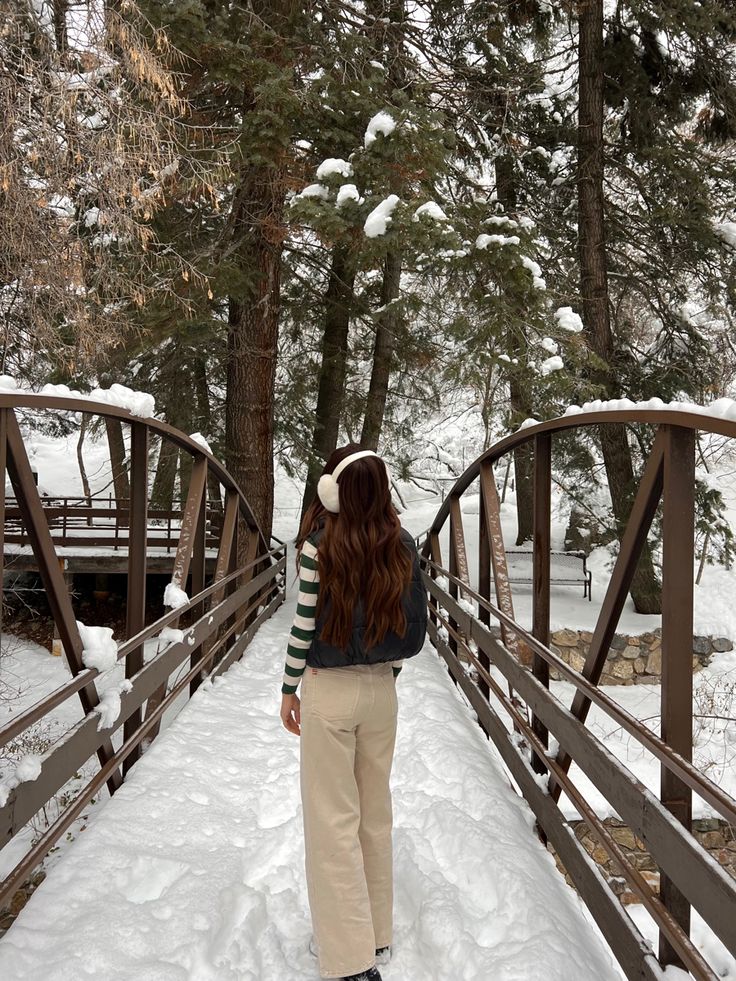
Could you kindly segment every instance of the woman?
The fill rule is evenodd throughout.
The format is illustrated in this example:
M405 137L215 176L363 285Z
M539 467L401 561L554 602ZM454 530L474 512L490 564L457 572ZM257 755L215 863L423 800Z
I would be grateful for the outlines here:
M375 963L389 960L392 938L392 807L389 783L396 733L397 701L395 683L403 659L417 653L424 643L427 615L426 597L413 538L400 524L392 504L386 466L376 454L351 443L331 454L318 485L317 497L305 514L297 543L300 578L297 610L289 640L283 683L281 717L286 729L300 736L300 778L304 823L307 886L316 948L322 977L354 981L382 981ZM295 692L301 680L301 701Z

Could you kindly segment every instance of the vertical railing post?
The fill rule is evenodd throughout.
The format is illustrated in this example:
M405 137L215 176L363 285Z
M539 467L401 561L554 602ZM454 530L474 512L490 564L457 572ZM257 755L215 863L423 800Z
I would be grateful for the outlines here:
M191 569L191 594L193 598L203 591L205 586L206 560L206 523L207 503L206 486L205 492L202 496L199 515L196 528ZM194 668L202 656L203 644L192 650L190 657L190 667ZM192 622L196 622L204 613L204 602L196 605L192 612ZM201 683L201 678L197 675L190 681L190 697L195 692Z
M668 746L687 760L692 760L693 640L695 431L676 426L665 426L663 502L661 736ZM661 769L661 801L677 820L690 830L692 818L692 791L663 765ZM660 869L660 899L688 935L690 930L690 905L687 899ZM667 939L660 932L659 957L662 964L684 966Z
M533 561L533 636L545 646L549 646L550 636L550 557L551 535L550 525L551 515L551 436L548 432L534 436L534 468ZM545 687L549 688L549 664L535 652L532 663L532 673ZM536 715L532 714L532 729L542 744L548 747L548 731ZM543 774L547 772L546 766L537 754L532 754L532 765L536 772Z
M130 443L130 504L128 548L128 569L126 627L126 637L130 638L140 632L145 624L146 588L148 497L148 427L143 423L133 422L131 426ZM142 669L144 662L144 648L140 646L130 653L126 659L125 670L126 678L131 678ZM141 725L142 715L140 707L134 710L124 724L124 739L129 739ZM131 753L122 764L125 775L140 756L140 744Z
M491 590L491 552L490 531L488 526L486 500L486 489L481 478L479 490L479 548L478 571L478 592L480 596L490 602ZM490 611L479 603L479 621L490 627ZM490 699L490 688L486 680L480 677L478 686L485 699ZM478 659L482 666L490 673L490 660L487 653L479 650ZM495 481L490 463L490 479Z
M468 570L461 510L459 496L453 495L450 501L450 557L449 572L454 576L464 582L468 582ZM451 580L449 584L449 594L457 600L459 596L459 587ZM448 640L448 644L453 653L457 655L458 649L457 640L451 635ZM457 631L459 624L449 615L448 621L452 629ZM457 685L457 681L450 671L453 682Z
M1 645L3 624L2 619L2 588L4 569L5 525L5 512L6 502L5 497L7 450L7 431L8 409L0 409L0 480L2 484L0 488L0 643Z

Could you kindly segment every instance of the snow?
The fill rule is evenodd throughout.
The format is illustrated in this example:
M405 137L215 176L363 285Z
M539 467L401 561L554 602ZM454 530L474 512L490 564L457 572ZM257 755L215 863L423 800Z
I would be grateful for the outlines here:
M433 201L428 201L416 208L412 217L412 221L419 221L422 216L426 216L437 221L447 221L447 216L439 205Z
M355 184L349 183L341 186L338 191L335 205L339 208L351 201L361 205L365 200L360 194Z
M212 454L212 450L206 438L200 433L196 432L197 433L190 434L190 438L204 449L209 453Z
M168 627L164 627L160 632L158 636L160 640L169 643L179 643L183 641L184 637L184 632L179 629Z
M339 175L347 178L353 176L353 168L351 163L341 158L328 158L321 163L317 169L316 174L318 181L322 181L331 176Z
M542 362L540 370L542 375L546 376L553 372L560 370L564 368L564 363L562 359L559 355L555 355Z
M372 117L368 124L365 132L364 141L365 149L375 143L379 134L385 137L391 136L396 127L396 122L392 116L386 111L381 111Z
M706 417L736 421L736 401L728 398L721 398L705 405L686 401L676 401L666 402L656 397L646 400L634 401L626 398L607 400L596 400L585 403L581 406L571 405L565 409L564 416L576 415L584 412L625 411L641 410L646 411L660 411L685 412Z
M186 606L189 602L188 594L180 587L172 581L166 585L164 593L163 606L177 609Z
M293 600L257 633L244 661L236 663L223 678L203 685L169 728L156 739L113 798L102 806L91 826L62 854L0 942L0 975L19 981L76 981L87 974L110 981L129 981L132 977L163 981L279 981L284 978L316 977L316 963L307 948L311 932L306 891L299 786L299 741L284 730L279 717L279 690L286 636L293 612ZM388 979L494 978L498 981L529 981L543 962L548 981L619 981L621 975L582 912L582 905L536 837L530 808L511 790L501 764L436 654L428 647L406 665L399 678L399 723L392 782L394 809L395 905L394 955L383 976Z
M291 204L292 204L299 199L310 198L327 199L329 196L329 190L324 184L318 183L314 183L307 186L291 199Z
M564 306L557 309L554 315L559 327L565 330L575 333L581 332L584 328L582 320L578 314L574 312L570 306Z
M373 238L381 236L385 234L389 225L392 221L392 214L400 199L396 194L391 194L375 208L370 213L367 217L364 224L364 232L367 238Z
M35 780L40 776L41 770L41 760L39 756L35 754L28 754L21 759L15 767L14 772L9 776L0 781L0 807L4 807L7 802L10 792L22 783Z
M8 375L2 374L0 377L0 391L11 392L17 392L17 383L15 379Z
M107 627L95 626L89 626L77 621L77 625L83 645L82 658L83 664L88 668L96 668L100 673L108 670L117 664L117 644L113 638L113 630Z
M558 346L556 341L549 337L544 337L540 343L543 348L551 354L557 354Z
M522 265L531 272L533 279L533 286L538 289L542 290L546 290L546 281L542 276L542 272L541 268L537 262L526 255L521 256Z
M96 388L90 393L89 398L95 401L103 402L126 409L133 415L146 418L155 416L155 400L153 396L147 393L135 391L121 384L112 384L109 389Z
M119 716L121 709L121 694L132 690L132 682L125 678L119 685L111 687L105 690L101 696L99 704L92 710L101 717L98 726L98 731L108 728L111 728Z
M483 250L487 249L489 245L493 244L504 245L516 245L520 244L520 238L517 236L506 236L498 234L487 234L483 233L478 236L475 243L475 248Z
M736 222L730 221L715 221L714 228L718 236L727 244L732 248L736 248Z
M16 765L15 775L19 783L36 780L41 772L41 762L39 757L34 754L28 754Z

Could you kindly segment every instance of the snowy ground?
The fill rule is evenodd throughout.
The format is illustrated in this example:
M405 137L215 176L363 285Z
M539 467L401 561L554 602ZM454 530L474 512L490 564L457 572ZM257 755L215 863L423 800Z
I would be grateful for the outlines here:
M303 870L303 849L298 780L298 740L282 728L278 713L285 634L293 611L291 602L258 633L245 658L207 690L202 690L152 746L113 800L104 806L87 832L62 856L0 944L0 976L22 981L76 981L87 976L111 981L273 981L317 976L316 963L307 950L310 928ZM395 809L395 957L383 971L386 980L590 981L621 978L606 949L589 927L580 903L534 835L530 810L511 790L499 762L432 649L427 647L400 675L400 722L392 781Z

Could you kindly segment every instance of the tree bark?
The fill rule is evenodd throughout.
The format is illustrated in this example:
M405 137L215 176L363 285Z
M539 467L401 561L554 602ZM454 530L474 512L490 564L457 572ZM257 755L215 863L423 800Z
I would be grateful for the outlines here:
M513 450L517 520L517 546L531 539L533 532L533 449L531 443L525 443ZM528 379L524 377L527 361L527 345L525 335L513 323L508 328L507 345L508 354L518 358L519 366L510 366L509 395L513 422L518 425L533 414L532 398ZM495 161L496 186L497 196L509 217L516 217L517 207L516 183L513 164L508 155L502 154Z
M579 60L578 173L578 218L582 308L586 335L591 349L604 363L596 377L610 398L616 395L616 379L613 365L614 349L609 306L604 205L604 159L603 128L604 106L603 41L603 0L589 0L578 5ZM601 445L614 514L620 539L629 517L635 488L632 459L625 428L618 425L602 425L600 429ZM641 613L661 613L661 593L652 562L651 550L645 543L632 583L631 594L636 610Z
M336 246L333 251L328 286L325 295L325 325L322 343L322 354L314 428L309 465L302 506L302 515L314 497L319 476L324 463L337 446L340 420L344 402L349 328L352 309L355 274L354 261L347 247Z
M126 453L121 421L106 416L105 423L111 463L114 492L118 505L129 498L130 492L128 473L126 463Z
M360 443L364 448L377 450L383 423L391 368L399 324L398 307L397 301L400 293L400 285L402 262L402 253L397 250L392 250L387 253L384 264L381 298L381 309L376 322L376 334L372 370Z
M179 451L169 439L162 439L159 454L156 471L151 494L151 505L157 509L172 510Z

